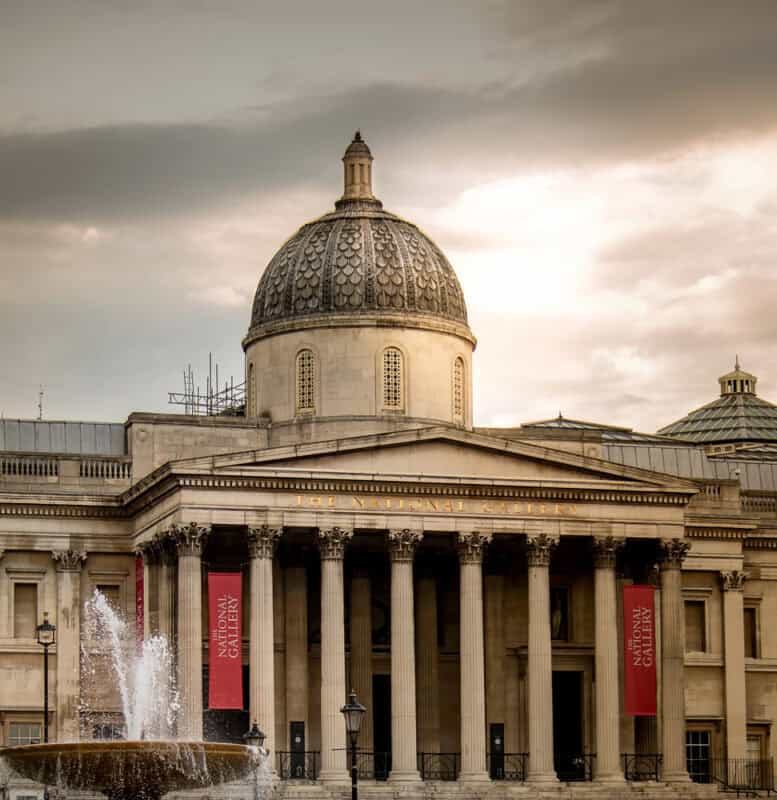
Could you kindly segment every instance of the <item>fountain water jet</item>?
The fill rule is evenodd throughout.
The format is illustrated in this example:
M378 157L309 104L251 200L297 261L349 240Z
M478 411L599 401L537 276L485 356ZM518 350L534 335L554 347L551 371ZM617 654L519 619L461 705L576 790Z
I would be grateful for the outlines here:
M97 657L105 652L101 646L96 655L89 647L98 642L107 648L122 704L127 740L99 740L9 747L0 749L0 754L11 768L28 779L63 789L100 791L113 800L156 800L169 791L202 788L245 778L253 773L258 787L269 782L267 754L259 749L238 744L176 740L173 736L179 704L173 673L172 653L164 636L151 637L138 649L133 630L113 609L101 593L96 592L85 605L84 646L81 660L85 677L100 675L103 662ZM89 720L91 709L83 706L82 715Z

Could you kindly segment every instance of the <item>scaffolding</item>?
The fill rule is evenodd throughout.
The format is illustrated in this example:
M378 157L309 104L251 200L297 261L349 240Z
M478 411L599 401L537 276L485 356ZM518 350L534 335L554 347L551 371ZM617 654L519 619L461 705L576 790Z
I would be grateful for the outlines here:
M168 404L182 406L185 414L195 416L245 416L246 381L236 383L231 375L221 387L219 376L219 364L214 362L213 354L209 352L209 367L203 391L196 379L190 363L183 372L184 392L168 392Z

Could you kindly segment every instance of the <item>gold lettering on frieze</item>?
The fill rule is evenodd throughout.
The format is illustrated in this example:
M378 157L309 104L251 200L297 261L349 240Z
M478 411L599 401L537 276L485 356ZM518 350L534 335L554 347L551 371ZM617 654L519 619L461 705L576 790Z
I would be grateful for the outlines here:
M565 516L577 514L577 506L572 503L541 503L521 501L454 499L449 498L441 499L414 497L363 495L336 495L298 494L294 498L296 507L317 510L324 509L355 510L391 512L466 514L470 513L501 516L520 515Z

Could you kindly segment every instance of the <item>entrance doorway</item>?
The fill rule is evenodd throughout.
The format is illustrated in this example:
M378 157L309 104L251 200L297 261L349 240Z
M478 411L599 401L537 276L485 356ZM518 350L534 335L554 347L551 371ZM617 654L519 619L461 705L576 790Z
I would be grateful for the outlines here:
M582 722L583 694L583 671L554 671L552 677L554 754L555 768L560 781L577 781L590 779L590 764L583 750L583 726Z
M373 675L373 742L374 764L374 776L376 780L387 780L391 767L391 680L390 675Z

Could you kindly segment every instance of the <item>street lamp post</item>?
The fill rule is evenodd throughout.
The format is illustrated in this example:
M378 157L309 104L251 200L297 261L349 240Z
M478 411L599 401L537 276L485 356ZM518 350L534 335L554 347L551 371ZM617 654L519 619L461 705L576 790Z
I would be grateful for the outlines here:
M48 619L48 613L44 612L44 618L42 623L36 626L37 643L44 648L44 674L43 678L44 694L44 732L43 739L44 743L48 743L49 739L49 716L48 707L49 703L48 680L48 656L49 647L55 643L56 631L56 626L51 624Z
M357 755L357 743L360 727L364 716L366 712L366 708L357 701L356 695L352 688L348 703L341 708L341 713L343 713L345 720L346 730L349 737L351 764L350 768L351 776L352 800L358 800L358 778Z

